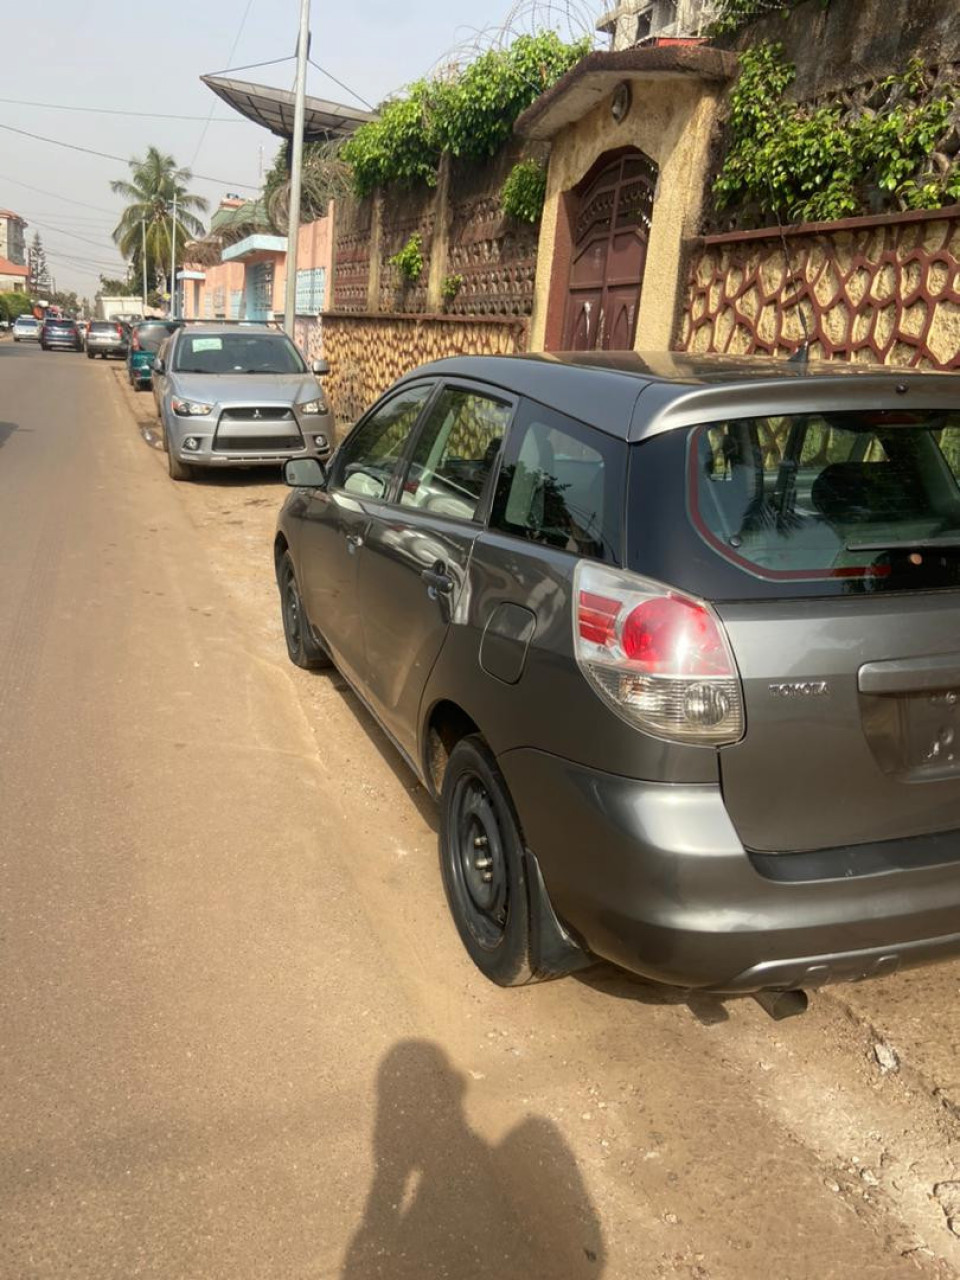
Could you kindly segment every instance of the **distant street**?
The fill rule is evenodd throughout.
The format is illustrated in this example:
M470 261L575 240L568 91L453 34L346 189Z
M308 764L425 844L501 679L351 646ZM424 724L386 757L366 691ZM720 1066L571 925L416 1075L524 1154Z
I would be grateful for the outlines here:
M0 1275L6 1280L149 1278L202 1280L522 1280L892 1280L960 1276L960 1245L932 1188L958 1175L960 1156L927 1070L940 1070L949 1101L958 967L814 997L806 1017L775 1025L754 1002L673 999L605 969L553 984L508 992L488 985L463 953L442 898L432 806L339 678L295 670L286 660L272 575L271 530L285 491L274 475L241 473L175 486L155 442L152 396L125 387L122 366L0 340ZM875 1051L884 1009L898 1022L903 1065L883 1073ZM908 1053L919 1024L934 1045L923 1062Z

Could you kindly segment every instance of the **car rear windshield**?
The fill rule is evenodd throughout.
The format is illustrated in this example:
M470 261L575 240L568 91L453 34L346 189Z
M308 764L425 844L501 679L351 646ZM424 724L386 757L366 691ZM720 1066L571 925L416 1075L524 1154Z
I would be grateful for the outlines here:
M184 334L177 343L175 368L177 372L212 374L291 374L305 372L305 363L287 336L279 333L254 333L232 332L223 334Z
M806 584L812 592L928 589L960 586L960 412L844 412L733 420L694 428L688 441L688 503L690 516L699 538L736 570L775 589L787 583Z
M156 324L154 325L139 325L136 331L140 349L150 352L157 352L164 341L178 326L174 324Z
M93 322L90 327L90 331L94 333L105 333L116 334L118 329L121 328L119 322Z

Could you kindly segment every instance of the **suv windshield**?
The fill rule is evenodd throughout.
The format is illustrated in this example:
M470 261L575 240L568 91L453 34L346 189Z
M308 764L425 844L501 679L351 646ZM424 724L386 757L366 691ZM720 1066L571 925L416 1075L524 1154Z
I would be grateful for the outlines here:
M222 334L183 334L177 343L174 369L179 372L210 374L292 374L305 372L306 367L299 353L285 334L231 332Z
M772 583L825 584L812 589L866 591L960 586L960 413L875 411L823 413L733 420L697 428L690 433L688 453L690 515L701 540L744 574Z

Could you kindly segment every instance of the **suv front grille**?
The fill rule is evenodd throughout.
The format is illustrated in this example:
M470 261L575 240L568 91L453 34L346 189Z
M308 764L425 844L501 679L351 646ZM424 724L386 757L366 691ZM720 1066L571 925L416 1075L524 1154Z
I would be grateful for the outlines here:
M213 444L214 451L233 453L270 453L280 451L295 451L304 448L304 442L300 434L280 436L235 436L224 438L218 435Z
M235 407L224 409L221 420L248 421L275 421L292 418L292 412L288 406L278 405L247 407Z

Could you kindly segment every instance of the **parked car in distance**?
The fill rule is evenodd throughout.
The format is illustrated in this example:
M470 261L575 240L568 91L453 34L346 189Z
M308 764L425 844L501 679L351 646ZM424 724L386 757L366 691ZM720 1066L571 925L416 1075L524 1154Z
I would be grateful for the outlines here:
M318 380L328 368L321 360L309 369L295 346L282 331L262 325L238 326L213 323L179 327L163 344L153 365L153 388L168 458L168 471L174 480L192 479L199 468L247 467L272 463L280 465L290 457L328 457L334 422Z
M68 318L46 316L41 328L40 341L41 348L45 351L57 349L82 350L82 340L76 321Z
M451 359L411 372L362 418L325 469L315 461L287 464L291 493L279 516L274 558L289 657L301 667L336 665L439 803L441 867L448 903L466 949L486 976L506 986L562 973L600 957L657 982L722 992L799 989L875 975L960 954L960 410L955 377L825 365L602 353Z
M104 358L111 356L126 358L129 342L129 336L126 327L120 322L115 320L103 321L94 320L90 323L85 344L88 358L92 359L99 355Z
M13 324L13 336L15 342L26 341L39 341L41 326L41 322L34 316L27 313L16 318Z
M182 323L177 320L167 320L158 318L138 321L131 326L130 330L127 363L128 376L131 384L135 389L148 388L152 385L152 365L162 344Z

